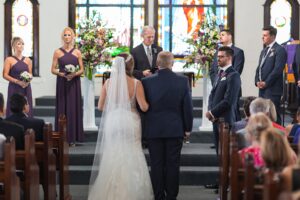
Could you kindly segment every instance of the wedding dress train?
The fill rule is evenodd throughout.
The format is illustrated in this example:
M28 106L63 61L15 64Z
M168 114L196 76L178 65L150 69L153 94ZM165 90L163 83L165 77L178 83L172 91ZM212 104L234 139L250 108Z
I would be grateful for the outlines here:
M99 134L95 152L95 156L91 176L88 200L154 200L152 186L146 161L142 148L141 141L141 120L136 108L136 100L135 96L136 90L136 81L135 79L134 93L133 97L129 99L125 71L119 71L125 69L122 58L117 57L112 68L112 74L108 85L105 109L100 123Z

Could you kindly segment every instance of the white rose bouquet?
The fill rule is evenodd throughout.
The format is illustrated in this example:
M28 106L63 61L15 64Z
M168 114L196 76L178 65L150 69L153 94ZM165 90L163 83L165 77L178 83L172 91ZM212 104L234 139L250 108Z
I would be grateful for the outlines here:
M65 70L67 74L70 73L75 73L77 70L77 66L71 65L73 64L67 64L69 65L65 65Z
M29 72L25 71L23 71L20 75L20 79L24 82L28 83L32 80L32 76Z

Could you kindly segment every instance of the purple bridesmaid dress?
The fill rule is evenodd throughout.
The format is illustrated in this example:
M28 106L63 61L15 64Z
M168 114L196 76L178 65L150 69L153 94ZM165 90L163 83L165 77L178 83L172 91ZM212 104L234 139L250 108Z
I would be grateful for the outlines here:
M26 96L27 100L29 104L30 108L28 115L30 117L32 117L32 95L31 86L29 83L28 87L24 88L12 82L9 82L8 89L7 102L6 113L6 117L10 116L12 114L10 110L10 98L14 93L18 93L23 95ZM20 80L21 80L20 75L21 73L25 71L29 72L29 70L28 66L24 61L25 57L21 57L23 58L21 60L14 56L11 56L17 60L17 63L12 66L9 72L9 75L14 78Z
M58 131L58 119L61 114L65 114L67 121L67 138L69 143L82 142L83 140L83 112L82 103L81 88L80 77L76 76L71 81L67 81L67 79L63 77L57 76L56 93L56 101L55 124L55 130ZM65 65L71 64L75 66L79 65L78 58L72 54L74 48L68 52L61 48L59 49L65 54L58 59L59 68L59 72L65 72Z

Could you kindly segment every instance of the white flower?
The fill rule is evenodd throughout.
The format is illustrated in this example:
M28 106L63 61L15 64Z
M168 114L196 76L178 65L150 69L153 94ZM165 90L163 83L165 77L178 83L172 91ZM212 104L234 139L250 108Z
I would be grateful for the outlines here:
M25 82L30 82L32 80L32 76L29 72L25 71L23 71L20 75L21 80Z
M77 72L76 71L76 67L74 65L70 64L66 65L65 64L65 68L66 72L71 73Z

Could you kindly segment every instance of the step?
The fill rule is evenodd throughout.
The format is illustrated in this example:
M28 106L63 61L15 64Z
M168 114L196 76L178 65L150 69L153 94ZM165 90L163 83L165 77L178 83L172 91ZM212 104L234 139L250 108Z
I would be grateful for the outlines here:
M55 106L55 96L43 96L35 98L35 105L38 106ZM199 97L192 97L193 102L193 106L196 107L202 107L203 103L203 99L202 95L201 97L197 96ZM242 108L244 101L246 97L241 97L239 102L240 108ZM99 105L98 104L98 102L99 96L95 96L95 106Z
M198 199L204 200L208 200L217 199L218 195L213 192L215 191L210 189L206 189L202 186L186 185L181 185L179 188L179 193L177 199L178 200L200 200ZM88 195L89 187L88 185L70 185L70 192L72 196L72 200L83 200L88 199ZM201 197L201 198L198 197L202 196Z
M208 131L201 131L193 129L193 130L190 137L190 142L193 143L213 143L213 140L214 136L212 132ZM98 135L98 131L85 131L84 140L86 142L93 142L97 140ZM197 127L196 127L197 129L199 128Z
M219 168L217 167L203 167L193 166L190 166L186 167L180 167L180 185L203 185L210 184L214 183L218 176L219 171L218 173ZM70 185L88 185L89 183L90 176L91 172L91 166L70 166L69 169L69 173Z
M55 106L34 106L33 109L33 115L36 117L44 117L55 116ZM202 117L202 108L198 107L194 107L193 110L193 116L196 117ZM95 117L101 117L101 113L103 112L99 111L95 106Z
M214 167L218 165L216 154L214 149L210 149L211 144L193 143L188 144L184 144L181 153L181 166L212 166ZM69 152L70 159L69 161L70 165L75 166L91 166L93 162L94 156L95 147L96 143L91 143L87 142L80 145L81 146L70 147ZM149 153L147 149L143 149L146 159L149 165L150 158L149 157Z
M38 106L55 106L55 96L43 96L41 97L37 97L35 100L35 105ZM193 106L200 107L202 106L202 97L194 97L192 98L193 102ZM98 104L99 96L95 96L95 106L99 105Z

